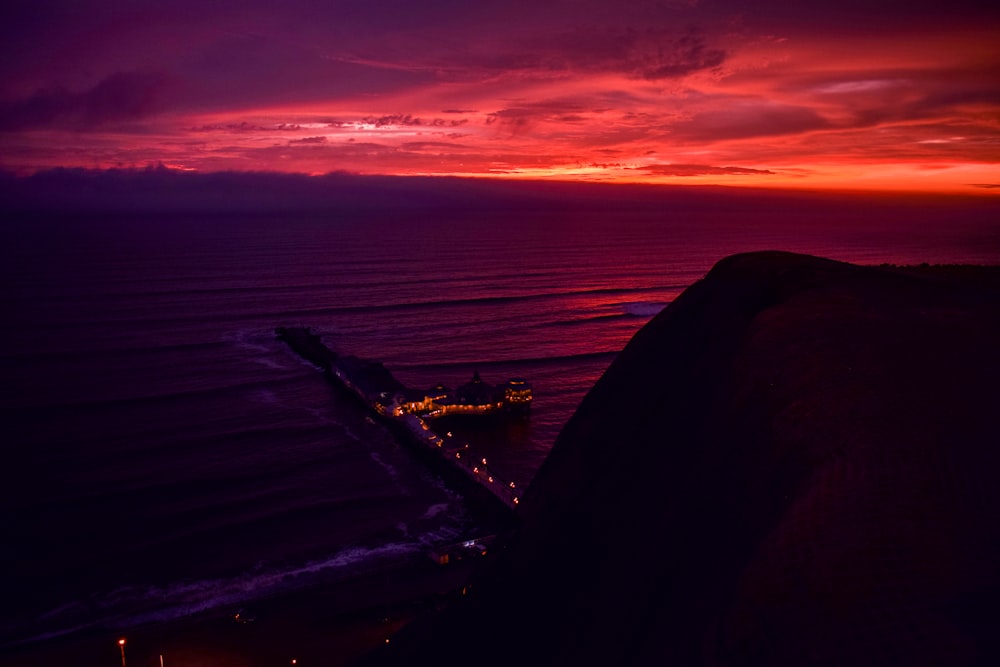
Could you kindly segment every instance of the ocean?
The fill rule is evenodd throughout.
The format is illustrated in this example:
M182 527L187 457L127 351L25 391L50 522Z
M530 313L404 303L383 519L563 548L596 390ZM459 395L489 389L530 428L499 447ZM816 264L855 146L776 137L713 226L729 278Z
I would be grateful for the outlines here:
M851 215L847 208L801 207L752 216L735 206L613 212L583 208L431 214L224 215L15 217L1 225L3 434L0 652L94 628L116 629L213 610L232 610L282 592L358 576L490 529L462 499L419 463L355 402L332 389L317 369L293 354L274 334L275 326L309 325L339 352L380 360L407 386L459 385L476 373L494 384L521 375L535 387L531 418L471 433L494 468L526 487L579 402L635 332L727 254L779 248L860 263L998 263L1000 232L995 218L957 215L932 207L915 216Z

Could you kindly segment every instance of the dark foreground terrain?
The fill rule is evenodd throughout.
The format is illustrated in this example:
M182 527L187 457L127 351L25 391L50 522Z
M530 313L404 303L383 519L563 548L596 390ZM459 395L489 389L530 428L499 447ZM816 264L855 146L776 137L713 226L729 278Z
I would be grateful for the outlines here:
M861 267L805 256L773 252L730 256L639 332L592 390L562 433L521 506L523 523L461 601L440 614L410 624L364 664L509 665L1000 665L1000 267Z
M637 334L588 395L561 435L519 508L522 524L484 558L443 568L424 561L343 584L314 588L255 605L251 624L235 623L231 610L126 630L128 667L198 667L289 665L471 665L1000 665L1000 267L861 267L788 253L755 253L726 258ZM0 665L118 665L120 633L108 629L0 653Z

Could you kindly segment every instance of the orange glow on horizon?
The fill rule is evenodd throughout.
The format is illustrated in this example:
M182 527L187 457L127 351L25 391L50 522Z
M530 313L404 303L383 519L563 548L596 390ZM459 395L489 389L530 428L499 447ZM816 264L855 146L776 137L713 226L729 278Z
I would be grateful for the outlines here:
M998 82L1000 27L978 14L915 14L867 27L833 7L810 9L818 15L783 19L777 3L759 18L729 15L707 3L667 3L668 9L631 8L612 17L597 3L583 3L574 19L541 9L529 20L499 4L485 3L488 22L473 10L466 16L432 2L420 15L424 27L385 30L381 14L363 11L356 38L342 31L334 41L322 26L291 14L276 26L270 9L219 17L245 27L233 34L196 29L158 52L139 50L144 33L166 29L121 21L80 43L112 45L116 60L99 61L100 49L63 60L59 70L19 71L17 84L0 91L1 168L23 174L54 167L115 168L162 164L181 170L453 176L788 188L949 192L985 195L1000 193L1000 94ZM160 63L154 74L137 65L148 60ZM677 28L684 17L696 28Z

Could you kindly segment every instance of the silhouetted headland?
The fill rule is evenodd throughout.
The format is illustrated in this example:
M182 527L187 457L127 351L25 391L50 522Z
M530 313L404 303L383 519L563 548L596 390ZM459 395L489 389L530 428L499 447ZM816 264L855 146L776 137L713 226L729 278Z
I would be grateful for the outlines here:
M474 580L469 594L440 614L409 625L364 664L505 665L1000 665L1000 486L1000 267L863 267L782 252L759 252L725 258L637 334L593 388L560 435L520 506L521 525Z

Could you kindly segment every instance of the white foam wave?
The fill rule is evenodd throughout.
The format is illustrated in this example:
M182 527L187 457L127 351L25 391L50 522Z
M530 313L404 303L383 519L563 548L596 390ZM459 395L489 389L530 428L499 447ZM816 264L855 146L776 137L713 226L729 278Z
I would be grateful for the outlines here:
M372 452L370 455L371 459L384 469L390 479L395 480L399 479L399 471L393 466L387 462L376 452Z
M222 335L222 340L229 343L232 343L243 349L259 352L269 352L270 350L267 346L255 341L262 338L264 331L257 329L243 329L241 330L227 332Z
M19 627L3 628L3 635L29 634L28 638L7 644L9 646L45 640L101 625L125 628L152 622L161 622L227 607L236 607L251 601L301 589L318 583L333 583L351 578L363 572L378 571L424 550L427 546L450 538L448 530L427 533L406 541L391 542L371 548L355 547L347 548L329 557L275 569L259 566L232 577L177 582L167 585L127 586L55 607Z
M255 400L262 404L273 405L280 403L277 396L273 391L266 389L262 389L254 393Z
M250 360L255 363L264 367L277 370L283 370L288 368L287 365L268 357L257 357Z
M625 313L630 315L644 317L651 317L657 315L668 304L661 302L632 302L623 304L623 308Z
M421 518L424 519L429 519L434 517L448 509L448 504L444 503L440 503L438 504L434 504L429 506Z

